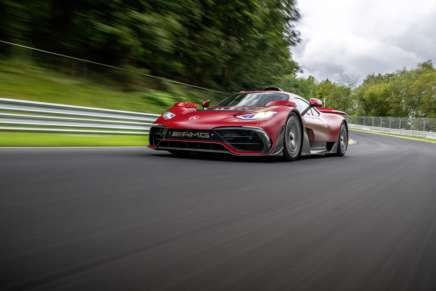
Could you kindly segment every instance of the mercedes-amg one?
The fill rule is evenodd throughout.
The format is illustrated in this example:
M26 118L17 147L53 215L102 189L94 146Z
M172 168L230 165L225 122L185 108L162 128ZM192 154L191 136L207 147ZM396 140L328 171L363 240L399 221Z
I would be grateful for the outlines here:
M178 155L195 152L222 153L243 156L281 156L287 160L295 160L304 155L319 154L333 154L339 156L344 156L347 150L349 136L346 113L329 108L324 108L322 102L318 99L312 98L307 100L295 94L283 91L278 88L271 87L259 90L242 91L223 100L215 106L210 106L208 101L198 104L191 102L178 102L159 117L150 129L149 138L149 147L158 150L165 150Z

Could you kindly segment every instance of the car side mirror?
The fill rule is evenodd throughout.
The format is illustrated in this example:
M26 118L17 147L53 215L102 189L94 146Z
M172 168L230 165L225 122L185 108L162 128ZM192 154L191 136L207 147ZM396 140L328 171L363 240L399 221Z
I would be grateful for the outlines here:
M313 107L323 107L323 103L320 99L314 98L310 98L309 101L310 106Z
M202 107L204 108L208 108L210 104L210 100L207 100L202 102Z
M286 100L273 100L275 101L271 101L266 104L266 107L275 106L281 106L296 107L296 103L292 101Z

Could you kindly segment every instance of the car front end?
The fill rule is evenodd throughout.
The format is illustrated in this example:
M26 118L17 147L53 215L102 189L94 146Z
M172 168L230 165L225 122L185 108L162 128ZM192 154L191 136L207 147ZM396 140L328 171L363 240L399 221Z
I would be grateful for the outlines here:
M264 129L260 127L246 126L233 126L217 127L209 129L175 128L168 128L164 126L160 125L151 127L149 137L149 146L154 149L158 150L181 151L204 152L223 153L237 155L266 155L270 154L272 144L272 140Z

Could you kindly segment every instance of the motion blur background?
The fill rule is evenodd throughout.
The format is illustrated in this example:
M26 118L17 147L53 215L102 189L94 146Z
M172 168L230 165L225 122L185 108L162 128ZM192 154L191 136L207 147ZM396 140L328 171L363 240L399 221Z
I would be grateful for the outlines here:
M362 71L371 73L367 76L340 75L335 71L325 71L321 74L317 68L330 69L332 64L320 61L316 57L334 49L346 52L361 45L361 42L340 42L341 39L356 39L355 35L347 38L347 30L337 30L338 26L348 27L343 14L357 9L366 15L379 6L380 10L375 15L391 15L392 20L401 19L392 15L407 15L387 5L355 6L336 0L329 5L316 5L310 1L300 6L293 0L209 1L187 0L183 1L149 0L86 1L44 0L22 1L0 0L0 97L143 112L160 113L176 101L187 100L199 101L207 99L216 101L243 88L254 88L266 86L277 86L305 97L317 97L325 101L326 106L345 111L353 116L403 118L409 129L427 129L436 115L436 71L430 59L414 58L418 63L414 65L396 62L397 71L379 74L387 70L377 67ZM18 144L24 133L0 132L4 145ZM413 122L418 118L426 118L426 128ZM425 11L435 11L435 4L427 3ZM362 22L358 31L368 36ZM355 56L356 62L349 65L354 66L362 60ZM420 26L433 26L430 20ZM30 140L43 137L29 135ZM411 28L417 22L407 22ZM324 18L319 15L333 14ZM336 44L329 49L328 43ZM13 136L16 141L7 141Z

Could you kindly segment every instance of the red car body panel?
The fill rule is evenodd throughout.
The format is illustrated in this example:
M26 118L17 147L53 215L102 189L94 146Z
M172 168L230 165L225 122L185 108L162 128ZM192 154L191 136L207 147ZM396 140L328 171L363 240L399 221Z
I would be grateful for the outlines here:
M167 111L174 114L174 118L166 119L161 115L155 122L151 130L149 147L154 149L175 150L215 151L226 152L236 155L275 155L280 154L283 147L283 130L290 112L295 112L301 119L305 137L302 155L311 154L314 149L325 146L325 153L334 150L334 145L338 140L341 125L346 122L343 112L327 109L308 107L307 112L300 112L296 105L295 98L303 98L284 92L279 93L288 94L290 102L275 102L276 105L261 107L238 107L234 108L216 107L198 111L196 104L191 102L178 102ZM253 139L264 144L260 147L253 150L246 146L239 145L231 142L233 137L228 133L233 131L240 135L241 130L250 134L254 134ZM261 112L270 111L276 112L273 117L261 120L244 120L236 117L244 114ZM175 136L167 136L168 131ZM177 136L173 132L178 131Z

